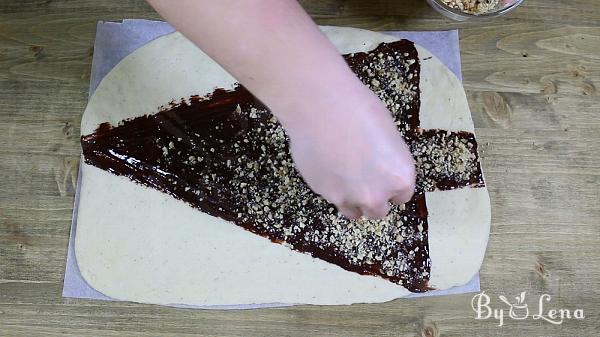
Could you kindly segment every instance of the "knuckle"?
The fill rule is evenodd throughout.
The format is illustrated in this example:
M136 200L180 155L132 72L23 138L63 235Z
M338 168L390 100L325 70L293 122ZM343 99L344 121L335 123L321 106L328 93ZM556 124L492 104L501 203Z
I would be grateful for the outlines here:
M352 220L352 219L356 219L360 218L361 214L359 211L352 209L340 209L340 213L345 217Z
M391 200L393 204L403 204L411 200L412 197L414 192L414 188L410 190L402 191L394 196Z
M372 199L367 202L361 208L366 216L370 218L374 218L378 219L383 218L387 215L390 209L390 204L389 206L388 200L378 199Z
M400 190L414 190L416 183L416 177L414 173L409 173L411 174L396 174L395 177L395 187Z

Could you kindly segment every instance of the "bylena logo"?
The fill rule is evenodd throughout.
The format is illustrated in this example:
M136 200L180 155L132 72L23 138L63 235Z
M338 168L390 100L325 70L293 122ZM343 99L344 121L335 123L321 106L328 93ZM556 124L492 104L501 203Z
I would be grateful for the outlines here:
M503 295L498 296L499 300L504 303L503 308L493 308L491 305L491 297L483 292L477 294L472 298L471 305L476 314L474 319L481 320L486 320L492 318L498 320L498 326L503 326L505 316L514 320L524 320L528 319L537 320L542 320L552 324L558 325L562 324L564 320L573 319L583 320L585 317L583 309L577 309L573 310L565 309L546 309L551 299L550 294L543 294L539 297L537 312L530 312L528 305L525 303L526 295L525 291L515 297L515 301L511 302Z

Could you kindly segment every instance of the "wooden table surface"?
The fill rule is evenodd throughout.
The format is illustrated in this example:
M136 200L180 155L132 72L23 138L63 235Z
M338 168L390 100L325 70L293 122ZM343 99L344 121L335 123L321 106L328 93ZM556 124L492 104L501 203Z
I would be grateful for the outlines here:
M524 290L531 310L537 313L539 295L550 294L553 298L543 309L584 309L585 320L566 320L561 326L530 318L521 322L507 318L501 328L496 320L475 320L470 295L396 301L383 304L342 306L299 306L290 308L240 311L202 311L120 302L109 302L61 298L61 290L80 150L78 134L81 115L86 104L96 21L129 18L159 18L143 1L53 0L0 0L0 336L22 336L71 334L111 336L197 334L207 335L262 336L310 335L317 336L594 336L600 335L600 92L600 3L596 0L526 0L523 6L507 17L486 23L452 23L432 11L423 0L301 1L318 23L381 30L427 30L460 28L464 81L476 127L492 203L492 225L489 245L481 273L482 288L490 295L494 308L503 307L497 296L503 294L512 299Z

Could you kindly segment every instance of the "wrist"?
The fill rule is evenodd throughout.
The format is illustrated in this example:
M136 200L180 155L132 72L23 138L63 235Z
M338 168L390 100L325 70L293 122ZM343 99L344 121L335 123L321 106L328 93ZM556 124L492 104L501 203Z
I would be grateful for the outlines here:
M361 113L372 111L374 106L382 105L378 98L352 73L348 70L348 74L344 74L334 77L314 77L302 83L295 82L287 93L279 95L267 103L284 127L290 136L297 134L305 134L315 130L326 129L343 123L347 120L358 118Z

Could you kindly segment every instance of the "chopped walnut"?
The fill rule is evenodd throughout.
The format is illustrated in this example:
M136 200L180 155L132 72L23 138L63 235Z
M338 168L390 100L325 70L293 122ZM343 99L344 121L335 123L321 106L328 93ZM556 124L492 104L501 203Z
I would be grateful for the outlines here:
M495 11L499 8L500 0L442 0L443 3L452 8L460 10L466 13L473 14L483 14Z

